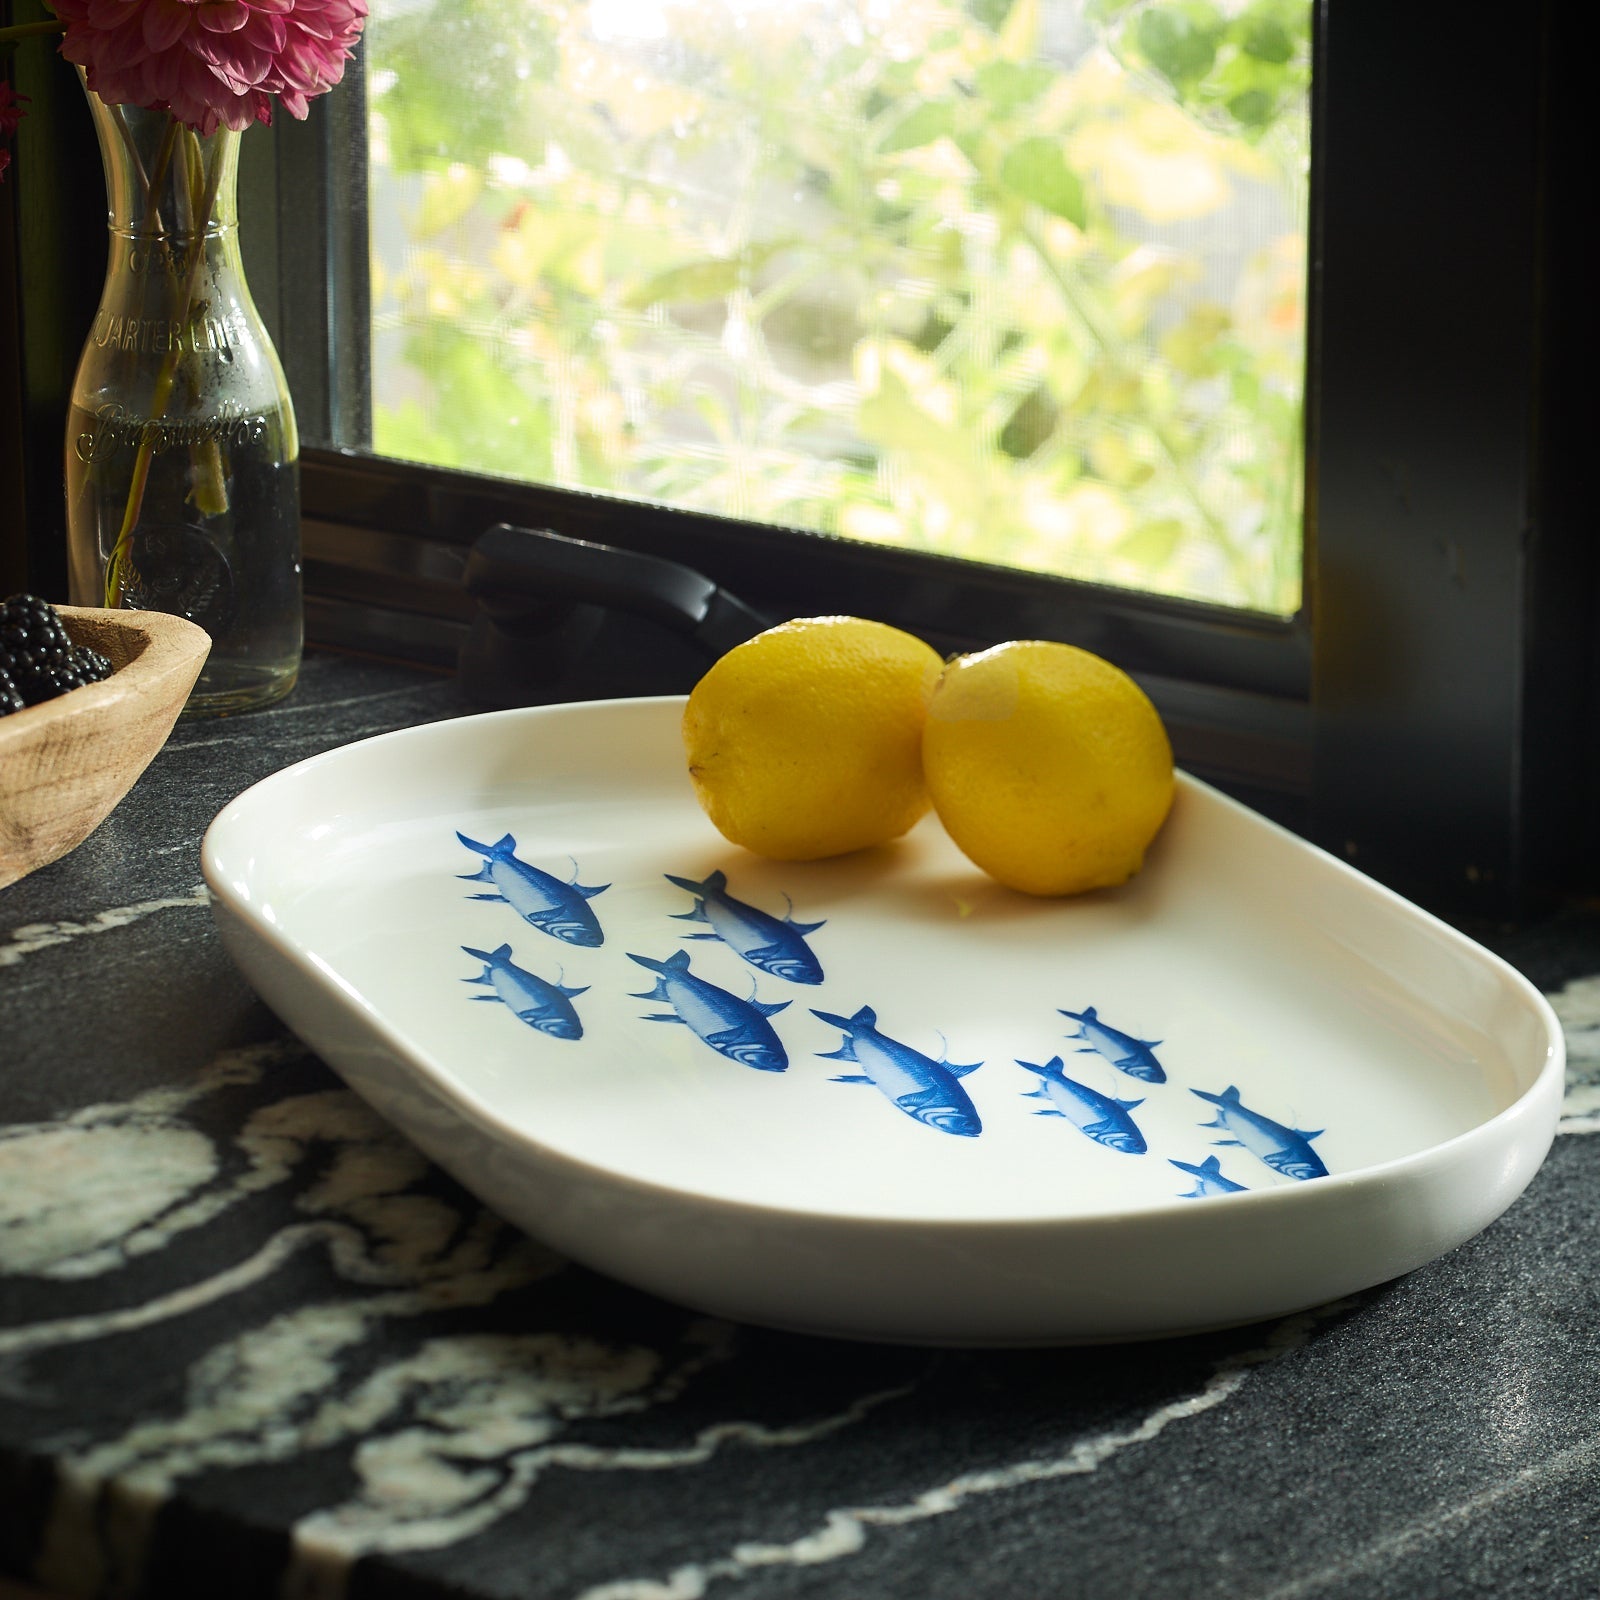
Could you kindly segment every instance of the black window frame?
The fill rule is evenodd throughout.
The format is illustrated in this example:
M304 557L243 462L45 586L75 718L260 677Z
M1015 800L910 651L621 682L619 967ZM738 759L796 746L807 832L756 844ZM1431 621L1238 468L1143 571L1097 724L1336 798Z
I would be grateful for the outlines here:
M1593 348L1591 307L1579 277L1578 60L1570 19L1549 0L1492 34L1372 0L1322 0L1316 13L1304 607L1288 621L338 451L307 449L301 465L310 638L448 666L474 608L459 584L466 548L492 522L513 521L682 559L774 616L851 611L907 626L947 651L1023 636L1066 639L1109 656L1145 681L1172 728L1179 759L1427 906L1468 918L1523 915L1599 887L1600 576L1576 481L1589 435L1585 372ZM43 592L63 594L59 424L77 345L92 316L103 258L98 161L70 70L44 50L18 53L18 86L35 96L0 218L0 514L29 533L24 572ZM345 88L245 143L242 206L250 280L283 354L306 437L366 437L365 284L359 55Z

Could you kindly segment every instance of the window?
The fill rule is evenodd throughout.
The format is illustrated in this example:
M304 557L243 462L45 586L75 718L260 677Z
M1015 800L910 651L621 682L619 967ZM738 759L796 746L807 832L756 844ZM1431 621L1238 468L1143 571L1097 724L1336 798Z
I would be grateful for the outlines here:
M465 549L493 521L509 520L677 557L776 615L852 609L908 626L947 650L1025 636L1066 638L1108 655L1144 679L1169 719L1185 764L1268 805L1336 852L1429 904L1494 912L1597 883L1597 572L1575 470L1587 450L1592 318L1577 268L1579 51L1552 3L1540 5L1492 40L1369 0L1319 0L1314 29L1303 600L1291 616L1236 609L738 519L472 471L404 463L373 454L368 316L388 287L367 277L366 127L343 92L245 148L259 194L278 200L280 222L249 241L252 283L274 323L308 439L302 474L313 637L447 662L471 609L457 582ZM60 567L60 398L99 289L97 163L72 77L40 54L14 65L34 103L24 131L37 142L0 195L0 256L15 263L14 295L0 308L0 418L8 423L6 528L28 530L28 579L49 590Z
M881 0L581 0L515 9L459 0L377 0L367 35L374 447L378 453L1288 616L1299 608L1311 6L1308 0L1249 0L1226 8L1153 0L883 4Z

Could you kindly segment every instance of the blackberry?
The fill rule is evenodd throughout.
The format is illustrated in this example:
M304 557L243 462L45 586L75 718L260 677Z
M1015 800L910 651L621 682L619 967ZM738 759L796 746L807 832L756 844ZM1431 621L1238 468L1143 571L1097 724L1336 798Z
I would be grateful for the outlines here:
M0 603L0 715L6 715L108 677L114 668L104 655L86 646L75 646L53 608L39 596L18 594Z
M101 681L110 676L114 670L113 664L108 657L88 646L75 646L69 657L69 666L85 683Z

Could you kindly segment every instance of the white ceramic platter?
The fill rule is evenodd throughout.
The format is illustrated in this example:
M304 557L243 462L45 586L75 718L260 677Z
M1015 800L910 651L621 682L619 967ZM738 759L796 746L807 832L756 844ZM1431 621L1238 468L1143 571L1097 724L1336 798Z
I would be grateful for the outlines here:
M1550 1007L1515 971L1433 917L1187 777L1143 872L1124 889L1046 902L1002 889L967 864L931 817L895 846L818 863L769 863L725 843L700 812L683 767L677 698L534 708L420 727L339 749L266 779L223 810L206 837L203 862L226 945L268 1004L380 1111L500 1213L574 1259L694 1308L785 1328L871 1339L964 1343L1028 1343L1152 1336L1258 1319L1326 1300L1414 1269L1481 1230L1521 1193L1548 1149L1560 1105L1563 1042Z

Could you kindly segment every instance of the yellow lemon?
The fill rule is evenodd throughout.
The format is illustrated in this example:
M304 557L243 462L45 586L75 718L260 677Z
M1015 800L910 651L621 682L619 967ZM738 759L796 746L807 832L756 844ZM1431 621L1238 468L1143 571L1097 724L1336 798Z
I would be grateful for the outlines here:
M1145 850L1169 811L1174 790L1173 755L1161 718L1142 690L1124 672L1092 653L1060 643L1017 640L949 663L931 703L923 741L924 772L936 811L955 844L979 867L1006 885L1035 895L1063 895L1123 883L1140 869Z
M731 841L775 860L816 859L886 842L906 832L929 808L921 770L921 740L926 711L942 668L941 657L926 643L888 625L853 617L829 616L794 620L760 633L721 657L694 687L684 712L683 735L690 775L701 804L718 830Z

